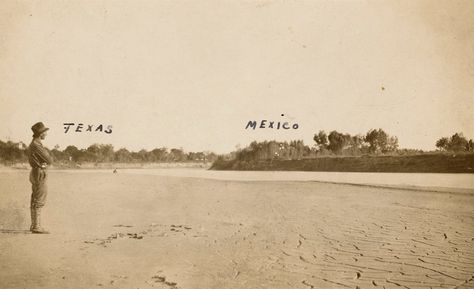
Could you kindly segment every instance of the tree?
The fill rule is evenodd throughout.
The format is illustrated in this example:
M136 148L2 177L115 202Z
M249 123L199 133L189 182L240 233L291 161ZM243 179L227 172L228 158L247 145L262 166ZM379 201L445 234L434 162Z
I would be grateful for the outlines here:
M93 144L86 149L86 154L87 160L94 162L108 162L113 160L114 158L114 153L113 146L109 144L103 145L105 144Z
M379 128L378 130L375 129L369 130L364 139L369 145L369 153L386 153L391 151L395 151L398 147L398 139L395 137L390 137L386 132Z
M468 140L464 137L462 133L455 133L450 139L448 147L450 151L458 152L467 151L468 149L468 144L469 144Z
M112 162L114 159L114 149L112 145L110 144L100 145L100 153L101 157L100 161L105 162Z
M163 148L156 148L151 151L152 157L154 161L166 161L168 156L167 148L161 147Z
M188 161L205 161L206 156L205 155L203 152L189 152L186 157Z
M173 148L172 150L171 148L170 155L169 153L171 161L175 162L179 162L184 161L186 160L186 156L183 151L184 150L180 149Z
M344 148L350 143L351 137L349 134L343 134L336 131L331 131L328 137L328 139L329 143L328 148L332 152L337 154L341 153Z
M311 148L305 145L302 140L296 140L289 143L285 142L270 141L258 142L254 141L247 147L234 152L236 159L240 161L251 161L271 159L300 159L307 156L311 155ZM211 156L215 159L217 155L213 154Z
M22 162L27 160L27 153L26 151L21 144L22 143L17 143L10 141L5 142L7 143L1 142L0 145L0 158L1 160L13 163L16 162Z
M352 136L350 142L351 147L355 149L362 149L362 148L364 144L364 138L359 133L358 135Z
M457 133L456 133L449 138L445 137L440 138L436 143L436 147L441 150L447 151L458 152L470 152L474 151L474 143L471 138L469 141L465 138L461 132Z
M441 150L448 150L449 143L449 139L447 137L443 137L439 139L436 143L436 147Z
M364 137L361 135L354 135L356 136L351 136L349 140L349 143L346 149L344 149L343 153L349 155L361 155L367 147L364 141Z
M68 155L63 151L61 151L59 145L55 145L53 149L52 151L51 149L51 154L55 161L61 161L66 160L68 159Z
M386 146L382 151L384 153L397 151L398 149L398 138L394 136L390 136L387 141Z
M151 153L150 153L144 149L140 150L137 154L138 154L139 161L142 162L146 162L151 160Z
M467 151L470 152L474 152L474 143L472 139L470 139L468 143L468 147Z
M77 147L73 146L69 145L71 146L67 146L65 150L63 151L67 157L70 161L78 162L83 158L83 154Z
M326 149L328 145L328 138L326 132L322 130L320 130L317 135L316 133L313 138L313 139L316 143L318 150Z
M204 152L205 156L205 161L209 162L213 162L217 159L218 155L212 152L206 151Z
M126 149L124 148L122 148L120 149L114 153L114 160L118 162L130 162L132 159L131 153Z

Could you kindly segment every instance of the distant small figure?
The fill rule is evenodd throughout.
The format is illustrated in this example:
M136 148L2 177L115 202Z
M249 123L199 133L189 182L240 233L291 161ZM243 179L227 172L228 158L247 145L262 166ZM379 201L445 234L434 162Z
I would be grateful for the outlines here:
M118 173L117 169L115 168L113 171L114 174Z

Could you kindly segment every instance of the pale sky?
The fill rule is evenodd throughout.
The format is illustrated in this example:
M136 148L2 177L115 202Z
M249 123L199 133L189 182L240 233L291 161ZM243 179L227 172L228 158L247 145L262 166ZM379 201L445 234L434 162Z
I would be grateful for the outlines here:
M400 147L431 150L440 137L463 131L467 138L474 138L473 106L474 102L474 1L126 1L7 1L0 2L0 140L31 141L30 126L41 120L51 129L45 143L48 147L74 145L84 148L93 143L108 143L133 150L161 147L181 147L187 151L211 150L220 153L231 152L239 143L243 148L253 140L281 140L302 139L311 146L314 132L336 130L346 133L365 133L372 128L381 128L399 138ZM244 130L248 120L262 120L298 122L299 129L289 131L272 129ZM114 126L112 134L96 132L64 133L64 122Z

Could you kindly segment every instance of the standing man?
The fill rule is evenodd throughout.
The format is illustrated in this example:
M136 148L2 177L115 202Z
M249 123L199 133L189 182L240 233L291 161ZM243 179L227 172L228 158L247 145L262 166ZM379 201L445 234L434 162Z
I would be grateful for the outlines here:
M49 129L42 122L38 122L31 127L33 133L33 139L29 147L29 162L32 168L30 175L30 181L32 184L32 191L30 207L31 213L31 223L30 232L38 234L47 234L50 233L41 227L41 209L45 204L47 193L47 172L46 170L48 165L51 165L52 159L47 150L43 146L41 140L44 140L47 134L46 131Z

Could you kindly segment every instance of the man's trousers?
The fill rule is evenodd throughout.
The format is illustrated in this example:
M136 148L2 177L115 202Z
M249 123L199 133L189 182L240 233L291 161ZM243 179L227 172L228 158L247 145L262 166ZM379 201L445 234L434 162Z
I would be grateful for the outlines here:
M45 204L47 195L47 183L46 185L47 178L47 174L46 169L40 168L33 168L30 173L30 181L32 185L32 190L30 208L34 209L38 209L42 208Z

